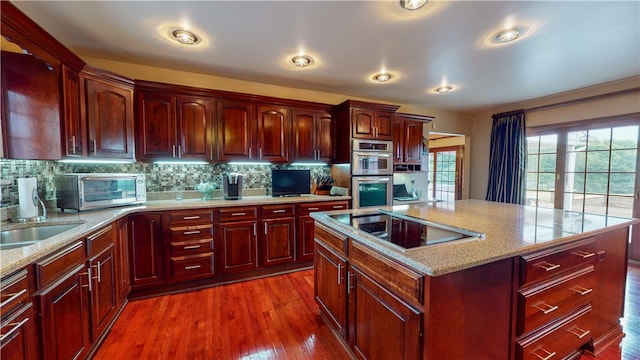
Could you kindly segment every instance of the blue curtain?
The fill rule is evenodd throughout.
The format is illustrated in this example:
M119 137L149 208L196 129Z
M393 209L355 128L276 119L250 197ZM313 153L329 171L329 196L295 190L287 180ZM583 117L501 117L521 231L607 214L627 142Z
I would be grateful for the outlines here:
M508 203L524 204L526 187L526 154L527 150L525 118L524 110L493 115L493 122L490 149L489 179L486 200Z

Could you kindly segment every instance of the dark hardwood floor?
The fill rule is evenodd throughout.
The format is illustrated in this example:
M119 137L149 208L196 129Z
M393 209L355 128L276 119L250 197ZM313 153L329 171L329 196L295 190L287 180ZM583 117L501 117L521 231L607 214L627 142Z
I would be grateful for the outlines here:
M350 359L349 355L322 320L313 298L313 269L288 274L180 294L164 296L129 302L94 359L100 360L125 359L341 359ZM596 360L640 360L640 265L629 265L624 324L626 336L619 347L614 346L598 356ZM580 360L593 360L591 356L583 355Z

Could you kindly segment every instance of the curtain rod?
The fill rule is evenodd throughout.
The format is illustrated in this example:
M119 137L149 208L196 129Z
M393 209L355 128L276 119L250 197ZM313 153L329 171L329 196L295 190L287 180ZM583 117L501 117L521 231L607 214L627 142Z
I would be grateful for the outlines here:
M628 89L602 94L576 99L555 103L524 109L506 112L492 115L493 117L498 116L506 116L516 114L522 112L530 112L543 110L555 108L590 101L596 100L638 92L640 92L640 87L637 87Z

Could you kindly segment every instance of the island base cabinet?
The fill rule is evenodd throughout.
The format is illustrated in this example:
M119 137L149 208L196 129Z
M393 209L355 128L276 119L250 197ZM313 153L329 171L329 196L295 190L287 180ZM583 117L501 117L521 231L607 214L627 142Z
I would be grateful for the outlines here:
M43 358L56 360L81 358L85 356L90 347L89 332L90 315L89 306L89 285L86 280L91 276L84 264L80 265L59 280L43 290L36 296L41 317L41 329Z
M3 320L0 326L0 331L2 338L0 345L0 359L7 360L34 360L39 359L38 335L36 322L37 320L34 308L33 303L29 302L21 307L21 308Z
M410 306L381 286L354 266L350 266L348 275L349 301L349 342L355 356L360 359L408 359L420 359L422 334L422 312Z
M325 319L344 340L347 336L347 314L346 303L347 299L346 268L346 260L320 243L316 241L315 252L315 277L314 296L322 314Z

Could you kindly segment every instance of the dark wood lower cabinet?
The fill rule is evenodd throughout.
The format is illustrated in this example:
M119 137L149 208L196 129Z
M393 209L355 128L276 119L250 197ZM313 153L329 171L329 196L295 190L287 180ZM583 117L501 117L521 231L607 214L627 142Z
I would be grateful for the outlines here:
M314 295L324 317L341 337L347 338L347 311L346 304L347 298L346 263L346 259L339 255L322 244L317 242L315 253L315 278Z
M268 219L261 221L263 230L260 242L261 266L270 266L288 263L294 261L295 224L295 219L291 216L290 218Z
M115 247L111 244L99 254L89 260L89 266L92 270L91 304L92 314L92 340L96 340L105 330L115 315L117 308L115 268L115 259L114 255Z
M150 287L164 284L163 262L162 257L163 252L162 245L162 215L159 213L150 213L148 214L138 214L129 216L129 256L132 287L132 291L142 287Z
M89 286L87 280L87 267L83 264L73 269L57 281L41 291L36 297L40 313L40 321L42 340L42 354L44 359L71 359L82 358L90 348L90 329Z
M348 338L352 349L357 358L364 359L419 359L421 354L422 324L422 312L403 301L354 266L349 266L349 333Z
M29 302L4 319L0 328L2 340L0 344L0 359L7 360L34 360L39 359L39 354L37 322L36 312L33 303Z
M220 241L221 245L218 252L221 256L222 273L227 274L236 273L255 269L258 267L257 254L257 220L244 221L220 224L220 233L218 237Z

